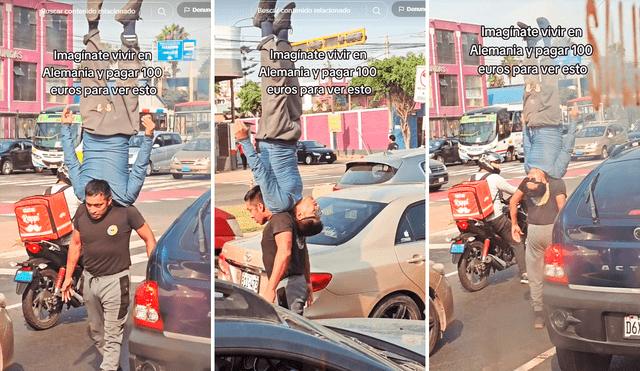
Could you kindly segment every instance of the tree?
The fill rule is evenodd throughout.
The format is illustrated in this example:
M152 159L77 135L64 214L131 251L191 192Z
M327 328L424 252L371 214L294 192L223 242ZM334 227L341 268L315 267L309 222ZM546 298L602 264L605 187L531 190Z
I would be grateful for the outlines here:
M417 55L410 53L403 57L395 57L383 60L368 60L368 66L375 68L376 72L375 76L361 77L353 78L350 84L352 86L358 86L362 85L371 87L376 92L375 99L379 99L386 95L390 102L390 108L394 108L396 113L401 120L401 129L406 148L410 148L411 131L408 122L409 116L413 110L414 105L415 79L417 66L426 65L426 61L423 54Z
M261 86L257 82L250 81L243 85L238 95L241 101L241 104L238 111L245 113L251 113L255 117L260 116L262 107L261 102Z
M513 72L513 66L520 65L524 62L523 61L515 58L514 56L507 56L503 58L501 65L506 66L504 65L509 66L511 72L507 75L509 79L509 85L511 85L511 78L515 76ZM501 85L504 85L504 81L503 84Z
M488 78L487 82L489 83L489 87L503 87L505 83L504 78L503 76L496 75L492 75Z
M157 41L180 40L184 40L189 38L189 33L185 32L184 28L175 24L170 25L172 26L165 26L159 35L155 36ZM178 71L181 71L178 67L178 61L170 61L171 69L171 77L176 77Z
M176 104L186 102L188 101L188 94L184 91L180 90L174 87L164 89L163 93L163 97L162 97L166 104L168 108L173 110Z
M208 78L210 77L211 67L211 56L209 55L205 61L200 67L198 77L201 78Z

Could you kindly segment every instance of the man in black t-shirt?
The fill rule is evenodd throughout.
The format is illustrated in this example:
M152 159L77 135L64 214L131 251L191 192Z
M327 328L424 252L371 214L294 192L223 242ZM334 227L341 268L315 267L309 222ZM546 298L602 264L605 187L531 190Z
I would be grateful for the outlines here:
M313 289L310 279L310 269L309 258L305 237L320 232L316 229L322 227L316 223L312 226L308 226L308 221L319 220L319 215L306 215L308 210L301 205L309 206L313 203L317 209L317 204L307 198L301 200L293 210L294 214L287 212L272 214L265 205L259 186L255 186L247 192L244 198L247 208L256 222L261 225L266 225L263 231L261 243L264 267L267 272L268 280L267 289L262 295L267 301L274 303L277 296L279 306L280 305L302 315L305 302L311 306Z
M136 231L146 245L148 257L156 245L155 237L149 226L136 208L132 206L126 207L113 206L110 186L105 180L90 180L85 189L86 202L78 208L74 221L74 229L68 255L65 280L62 287L64 302L70 301L73 280L72 276L82 251L84 266L84 282L83 293L93 341L104 358L99 369L103 371L117 371L119 364L121 347L129 304L130 268L131 263L129 241L132 230Z
M555 219L566 200L566 186L563 180L542 176L539 169L531 169L528 177L524 179L512 197L510 203L510 211L512 219L512 235L515 240L520 242L522 233L517 223L517 205L523 198L527 208L527 221L528 225L526 243L526 265L529 281L532 304L534 311L534 327L540 329L544 327L544 322L542 296L544 273L544 256L546 248L551 245L552 230Z

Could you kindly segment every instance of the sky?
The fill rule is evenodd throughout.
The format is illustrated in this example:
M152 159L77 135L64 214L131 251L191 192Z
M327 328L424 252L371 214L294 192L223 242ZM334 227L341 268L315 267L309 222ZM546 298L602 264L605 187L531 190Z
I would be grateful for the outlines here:
M197 18L191 17L187 18L180 15L177 10L179 4L184 2L180 0L144 0L141 10L141 20L136 23L136 31L142 51L151 51L156 37L165 26L169 26L174 23L184 28L186 32L190 35L190 39L196 39L196 53L195 72L197 76L199 67L211 53L211 44L212 36L211 17ZM99 27L102 42L120 45L120 35L122 31L122 25L114 20L114 15L102 15ZM74 13L74 20L73 39L74 51L85 49L82 40L88 30L88 26L84 14ZM86 9L87 0L60 0L57 2L73 5L74 11ZM128 1L113 1L105 0L103 4L103 10L122 8ZM187 77L189 72L188 62L179 62L179 68L178 77ZM200 2L210 6L210 1Z
M291 42L302 41L358 29L365 28L367 39L366 43L349 49L366 51L369 58L383 59L386 51L385 36L388 36L390 56L404 56L409 52L425 54L425 17L398 17L393 14L392 7L396 1L385 0L381 1L326 1L296 0L296 10L321 8L334 9L348 9L349 13L326 16L321 14L294 13L292 17L293 32L288 36ZM255 49L260 39L260 30L252 26L252 19L257 7L258 1L248 0L215 0L215 25L236 26L241 28L242 44ZM354 67L360 65L366 65L366 61L331 61L332 67ZM305 62L305 68L326 67L326 62ZM247 57L256 59L250 63L259 62L259 53L253 52ZM256 67L254 73L248 76L248 80L259 81ZM281 1L276 4L278 9L285 5L288 1Z

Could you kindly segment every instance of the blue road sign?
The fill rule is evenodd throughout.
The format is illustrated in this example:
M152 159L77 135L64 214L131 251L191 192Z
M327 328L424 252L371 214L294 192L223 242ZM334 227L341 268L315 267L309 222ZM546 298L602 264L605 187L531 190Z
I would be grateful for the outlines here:
M170 40L168 41L158 41L158 61L181 61L183 58L182 40Z
M573 56L570 50L568 56L560 56L555 59L554 62L555 65L568 65L581 64L581 56Z
M183 40L183 56L182 60L185 61L195 61L196 59L196 40Z

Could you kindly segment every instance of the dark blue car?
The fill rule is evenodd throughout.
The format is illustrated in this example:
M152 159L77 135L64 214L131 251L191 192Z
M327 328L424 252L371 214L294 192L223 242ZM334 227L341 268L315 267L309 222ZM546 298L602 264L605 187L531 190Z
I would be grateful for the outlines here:
M161 237L149 259L146 278L136 290L133 312L135 325L129 340L129 360L130 370L183 370L198 371L211 370L211 200L211 191L209 190L184 211Z

